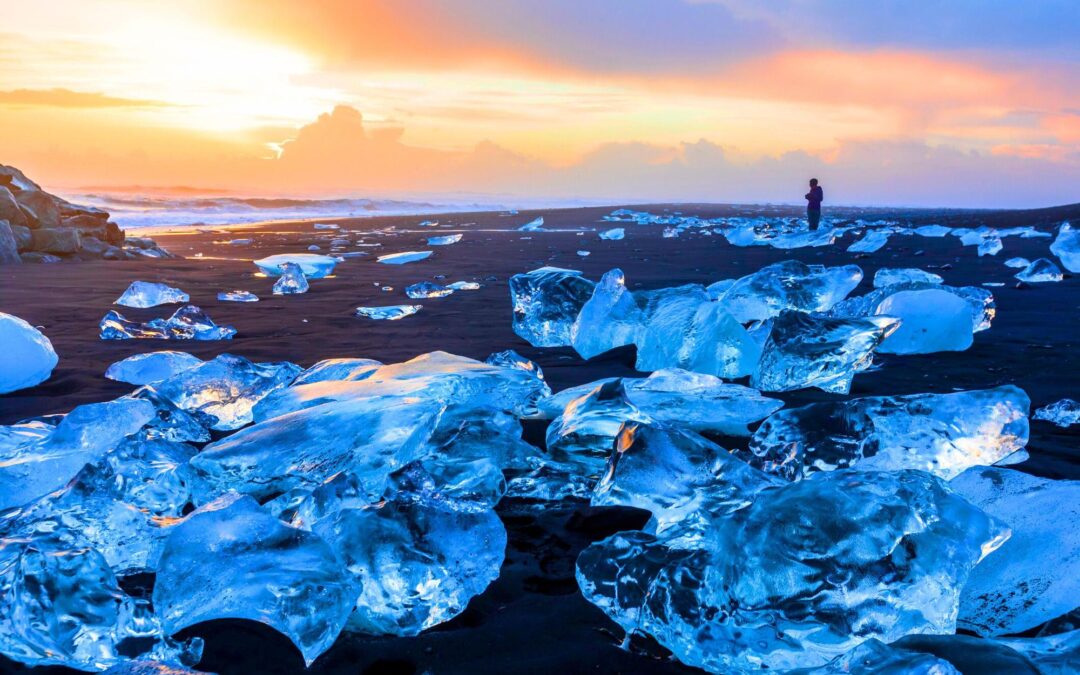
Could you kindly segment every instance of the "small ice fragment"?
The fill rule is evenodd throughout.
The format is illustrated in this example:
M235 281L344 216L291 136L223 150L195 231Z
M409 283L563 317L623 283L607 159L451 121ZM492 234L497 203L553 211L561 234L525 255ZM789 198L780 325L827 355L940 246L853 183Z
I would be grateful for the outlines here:
M309 251L315 252L316 251L320 251L321 247L317 245L313 244L306 249Z
M110 365L105 374L105 378L137 385L142 385L160 381L168 378L182 371L190 369L203 363L202 359L185 352L175 351L160 351L134 355Z
M368 307L356 307L356 314L358 316L378 320L398 320L417 313L424 307L421 305L394 305L390 306Z
M426 220L419 223L418 226L423 227L435 227L439 225L439 221Z
M112 340L141 339L223 340L232 338L236 333L236 329L230 326L218 326L198 306L187 305L177 310L169 319L156 319L143 323L128 320L116 311L109 311L99 324L101 339Z
M867 233L862 239L851 244L846 250L849 252L862 252L866 253L878 251L888 243L889 235L889 231L875 230Z
M384 255L377 258L377 262L384 264L399 265L424 260L432 255L433 251L408 251L404 252Z
M333 257L322 255L306 253L295 253L293 254L282 254L274 255L254 261L255 265L259 267L266 275L275 277L281 274L281 266L285 263L293 263L298 264L308 279L316 279L325 277L331 274L338 261Z
M543 228L544 222L544 218L541 216L525 224L518 228L519 231L539 231Z
M1012 268L1017 268L1021 269L1025 268L1029 266L1031 262L1027 258L1019 257L1014 257L1005 261L1005 266Z
M243 238L241 239L234 239L227 242L231 245L236 246L247 246L253 244L253 239L247 238Z
M1026 268L1014 275L1019 280L1028 283L1038 283L1057 282L1063 280L1063 275L1060 269L1051 261L1045 258L1039 258L1029 264Z
M939 275L916 268L881 268L874 275L873 284L874 288L882 288L901 283L919 282L924 283L939 284L943 283L943 278Z
M336 230L340 229L340 225L336 224L326 223L314 223L313 227L317 230Z
M216 298L220 301L243 302L255 302L259 301L258 295L245 290L233 290L229 291L219 292Z
M977 251L979 257L987 255L995 255L1002 250L1003 246L1001 239L996 236L991 236L983 239L981 243L979 243Z
M457 291L473 290L477 290L481 288L480 284L476 282L462 281L458 281L447 285L447 288Z
M592 254L590 253L592 252L585 250L578 250L575 254L581 257L586 257Z
M624 228L613 228L608 230L604 231L599 234L600 239L605 240L622 240L625 236L625 232Z
M44 334L20 318L0 311L0 382L0 395L34 386L48 379L58 362L58 358L50 341Z
M124 293L116 300L113 304L136 308L147 308L165 304L170 304L187 302L191 299L188 294L180 290L161 283L140 281L136 281L131 283Z
M952 232L952 228L940 225L928 225L915 228L914 232L921 236L931 238L939 238L947 236Z
M300 266L295 263L290 262L286 262L281 265L281 275L273 286L273 295L301 294L306 293L309 288L309 284L305 275Z
M457 234L433 237L428 238L427 242L429 246L440 246L451 245L459 242L463 239L463 234Z
M1057 237L1050 247L1050 251L1056 255L1067 270L1075 273L1080 272L1080 230L1075 229L1066 221L1059 228Z
M455 289L426 281L408 286L405 291L407 296L412 299L442 298L451 295Z
M1032 418L1039 420L1048 421L1060 427L1068 427L1073 425L1080 424L1080 403L1072 399L1065 398L1037 410Z

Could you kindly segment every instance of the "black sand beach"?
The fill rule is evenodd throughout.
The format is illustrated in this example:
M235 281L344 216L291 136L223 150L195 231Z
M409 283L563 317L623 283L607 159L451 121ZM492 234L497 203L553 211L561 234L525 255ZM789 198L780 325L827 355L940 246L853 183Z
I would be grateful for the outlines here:
M920 267L940 274L948 284L959 286L996 282L997 317L966 352L915 356L876 356L874 370L856 376L851 396L944 392L1016 384L1030 395L1033 410L1080 393L1080 279L1068 276L1061 282L1019 288L1005 259L1049 257L1050 239L1008 237L998 255L981 257L954 238L894 236L880 252L858 255L845 252L850 236L830 247L786 251L765 247L735 248L721 238L690 231L677 238L662 238L662 227L627 224L625 240L601 241L596 232L616 225L598 222L612 207L527 212L512 216L482 213L430 217L439 227L417 227L428 216L337 220L342 230L363 233L394 226L394 233L364 237L379 248L348 248L372 253L340 264L331 278L313 281L305 296L272 296L272 279L258 277L250 260L277 253L305 251L312 243L327 249L339 232L315 230L310 222L152 232L158 243L184 259L0 266L0 309L43 328L61 359L51 378L42 385L0 397L0 425L124 395L132 387L102 377L109 364L136 353L176 348L206 359L227 351L258 361L289 360L305 366L330 357L365 357L396 363L436 349L479 359L509 348L539 363L554 391L611 375L633 375L633 348L621 349L584 362L569 349L534 349L512 332L508 277L545 265L578 269L594 280L613 267L622 267L632 290L736 278L786 258L827 265L856 263L866 274L855 295L870 291L874 272L880 267ZM644 513L570 505L536 511L505 501L499 508L511 541L500 578L455 619L415 638L342 637L306 673L606 673L691 672L649 644L620 650L621 631L579 594L574 578L575 555L588 543L644 523ZM98 321L133 280L157 281L181 288L218 323L237 327L234 340L217 342L105 341L98 339ZM187 631L207 639L201 669L224 674L305 672L300 655L285 638L256 623L220 621ZM1047 232L1065 219L1080 220L1080 205L1047 210L996 212L860 210L840 214L962 227L1035 225ZM1032 420L1029 461L1014 468L1052 478L1080 478L1077 450L1080 431ZM354 317L356 306L406 304L405 286L438 277L483 283L482 289L424 301L421 313L392 323ZM464 232L461 243L437 248L428 260L399 266L376 264L376 255L427 248L426 237ZM655 213L674 211L706 217L747 213L741 208L720 206L658 205L638 208ZM219 290L252 290L262 301L249 304L217 301ZM791 405L835 397L815 390L779 396ZM172 313L168 306L145 310L120 309L127 318L143 320ZM56 668L28 669L0 657L0 672L74 672ZM515 228L542 214L548 229L575 231L519 232ZM543 426L529 424L525 437L536 444L543 440ZM754 213L794 214L792 207L763 207ZM253 238L251 246L229 245L236 238Z

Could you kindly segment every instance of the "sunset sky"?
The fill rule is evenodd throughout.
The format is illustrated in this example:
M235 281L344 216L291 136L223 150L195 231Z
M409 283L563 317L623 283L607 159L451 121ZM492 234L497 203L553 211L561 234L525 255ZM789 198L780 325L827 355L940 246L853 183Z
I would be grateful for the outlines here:
M832 201L852 204L1034 206L1080 201L1080 3L1075 0L907 2L847 0L237 0L0 0L0 163L13 164L57 192L93 188L185 186L247 194L390 196L405 194L461 194L625 200L800 201L806 178L820 177Z

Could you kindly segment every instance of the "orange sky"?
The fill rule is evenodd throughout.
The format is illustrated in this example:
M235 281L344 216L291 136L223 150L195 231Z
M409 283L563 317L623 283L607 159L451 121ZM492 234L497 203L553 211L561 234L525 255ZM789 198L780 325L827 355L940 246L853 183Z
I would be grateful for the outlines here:
M386 195L461 191L535 196L778 199L798 198L804 171L822 172L847 202L981 204L1000 197L1019 203L1080 200L1080 96L1077 49L1058 39L1063 17L1051 15L1017 19L991 0L970 30L955 29L953 16L925 17L911 28L885 9L875 14L858 3L803 0L776 14L739 0L552 0L546 3L511 0L323 0L315 3L278 0L53 0L41 4L0 0L0 162L19 166L45 185L69 190L84 186L185 185L258 193ZM938 184L945 166L957 184L951 193Z

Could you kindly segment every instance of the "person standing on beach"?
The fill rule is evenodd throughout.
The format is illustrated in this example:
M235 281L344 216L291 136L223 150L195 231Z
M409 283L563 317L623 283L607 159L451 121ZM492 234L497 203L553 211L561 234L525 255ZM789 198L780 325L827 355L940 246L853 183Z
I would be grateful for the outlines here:
M821 217L821 204L823 200L823 191L815 177L809 180L810 191L805 196L807 202L807 218L810 230L817 230Z

